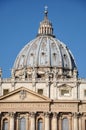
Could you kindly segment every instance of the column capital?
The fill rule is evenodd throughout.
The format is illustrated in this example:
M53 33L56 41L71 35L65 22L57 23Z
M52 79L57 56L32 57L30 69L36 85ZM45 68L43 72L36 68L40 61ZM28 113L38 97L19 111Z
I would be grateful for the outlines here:
M60 113L59 114L59 119L62 120L62 115L64 114Z
M82 115L78 112L74 112L76 113L73 113L74 118L79 118L80 115Z
M35 117L36 113L34 112L30 112L30 117Z
M25 116L26 119L29 119L29 114L28 112Z
M49 117L51 113L47 112L44 113L45 117L49 118Z
M13 112L9 112L9 116L12 118L14 118L15 113Z
M59 115L59 113L53 112L52 115L53 113L53 118L57 118Z

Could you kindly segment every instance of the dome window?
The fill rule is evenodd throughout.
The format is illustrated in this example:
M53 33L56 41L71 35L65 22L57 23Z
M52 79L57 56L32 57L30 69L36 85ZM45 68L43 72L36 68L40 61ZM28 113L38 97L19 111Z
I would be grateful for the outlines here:
M54 56L56 56L56 53L53 53Z
M42 52L42 56L43 55L46 53Z
M45 53L43 49L41 53L43 56Z
M62 55L65 57L63 58L66 58L66 54Z
M31 56L33 56L33 53L31 53Z
M25 56L23 53L22 57L24 58Z

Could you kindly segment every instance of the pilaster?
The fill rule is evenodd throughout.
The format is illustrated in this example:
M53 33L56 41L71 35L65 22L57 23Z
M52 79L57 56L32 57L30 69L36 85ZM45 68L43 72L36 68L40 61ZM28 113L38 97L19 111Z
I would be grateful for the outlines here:
M70 114L68 118L69 120L69 130L72 130L72 114Z
M82 113L80 113L79 116L79 130L82 130Z
M58 125L57 122L57 113L55 112L53 113L52 122L52 130L58 130L57 125Z
M50 121L49 116L50 118L50 113L46 112L45 115L45 130L50 130Z
M10 130L14 130L14 113L12 112L13 113L9 113L10 119Z
M78 113L74 113L74 129L72 130L78 130Z
M33 112L30 113L30 117L31 123L30 130L35 130L35 113Z

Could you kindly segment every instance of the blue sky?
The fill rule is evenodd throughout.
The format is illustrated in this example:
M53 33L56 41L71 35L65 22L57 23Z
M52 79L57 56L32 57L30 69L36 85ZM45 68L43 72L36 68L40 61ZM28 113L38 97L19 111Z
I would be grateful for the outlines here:
M79 73L79 77L81 77L86 78L86 0L0 0L0 67L2 68L3 72L3 77L9 77L10 75L10 71L12 68L17 55L19 52L24 46L26 44L31 40L35 38L37 34L39 26L40 21L42 21L44 16L44 6L47 5L48 7L48 15L49 19L52 23L54 28L54 33L57 39L58 39L65 43L72 52L75 58Z

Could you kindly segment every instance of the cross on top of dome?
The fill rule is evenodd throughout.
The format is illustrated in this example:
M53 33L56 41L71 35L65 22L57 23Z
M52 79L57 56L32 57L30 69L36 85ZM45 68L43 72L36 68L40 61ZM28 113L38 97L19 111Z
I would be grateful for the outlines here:
M45 16L46 19L47 17L48 11L48 7L46 5L45 8L45 12L44 10Z

